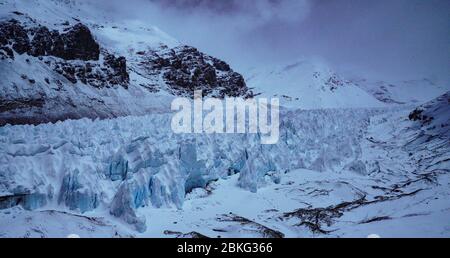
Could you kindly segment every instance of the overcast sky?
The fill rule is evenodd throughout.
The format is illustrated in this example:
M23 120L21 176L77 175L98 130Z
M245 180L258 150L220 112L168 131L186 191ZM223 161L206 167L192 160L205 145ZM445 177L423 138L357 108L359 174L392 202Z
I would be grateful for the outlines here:
M287 64L301 58L318 57L326 60L336 69L343 72L368 75L382 79L410 79L428 77L450 78L450 0L444 0L136 0L118 1L107 1L103 4L115 9L119 7L121 12L133 17L147 20L184 43L197 47L203 51L227 61L238 70L263 64Z

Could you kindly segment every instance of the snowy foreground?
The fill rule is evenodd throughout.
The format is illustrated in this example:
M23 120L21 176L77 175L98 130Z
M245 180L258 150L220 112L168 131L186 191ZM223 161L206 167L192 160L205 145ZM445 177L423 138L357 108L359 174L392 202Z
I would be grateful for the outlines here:
M410 114L413 108L393 109L354 109L284 110L281 114L280 142L276 145L261 145L258 135L172 135L170 128L170 114L163 114L92 121L87 119L49 124L0 127L0 219L0 237L65 237L71 233L84 237L233 237L366 237L372 233L384 237L450 237L450 231L450 124L449 96L447 94L420 107L413 118Z

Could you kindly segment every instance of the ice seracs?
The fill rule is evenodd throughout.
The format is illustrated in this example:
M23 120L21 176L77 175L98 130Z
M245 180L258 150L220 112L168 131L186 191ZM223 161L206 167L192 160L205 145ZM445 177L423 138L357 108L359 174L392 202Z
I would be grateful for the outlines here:
M219 134L245 133L254 134L259 133L260 135L262 144L276 144L279 139L279 111L280 107L278 98L273 98L269 101L265 98L253 98L249 99L237 98L225 98L224 100L217 98L203 98L202 91L195 91L193 103L187 98L175 98L171 104L171 111L178 111L173 115L171 123L171 128L174 133ZM203 114L206 110L206 115Z
M166 237L322 237L365 236L374 233L384 236L449 236L447 219L450 215L449 140L449 94L435 91L414 101L406 94L404 100L397 98L402 87L390 87L380 94L335 73L323 64L309 61L299 62L248 77L248 85L257 87L253 93L243 78L226 63L203 53L192 47L182 45L157 29L138 22L131 22L124 26L79 2L44 1L4 0L0 12L7 37L1 38L0 85L0 236L41 237L65 237L71 234L87 237L161 236ZM172 113L169 105L176 95L191 99L193 89L201 89L210 97L253 97L257 92L262 97L281 97L279 113L279 139L275 144L263 145L261 133L211 134L177 134L171 130ZM78 38L86 39L88 46L78 45ZM413 108L393 102L416 103ZM61 41L71 49L69 53L61 45ZM439 90L449 91L443 85Z
M255 192L266 184L266 175L271 182L278 182L284 172L298 168L310 168L331 171L339 171L349 163L359 159L360 151L357 143L362 136L361 128L366 127L368 116L378 110L318 110L314 111L280 111L280 139L276 145L261 145L261 136L257 134L173 134L170 128L171 114L158 114L139 117L127 117L108 120L90 120L86 119L34 126L2 126L0 132L0 148L2 191L5 202L12 199L18 191L34 196L39 195L44 199L32 208L43 208L49 205L57 205L77 212L84 213L108 207L112 214L134 224L139 231L145 230L144 221L140 219L139 210L143 207L166 207L183 208L185 194L198 187L205 187L213 181L240 172L238 185L245 189ZM27 199L22 198L13 204L28 207Z

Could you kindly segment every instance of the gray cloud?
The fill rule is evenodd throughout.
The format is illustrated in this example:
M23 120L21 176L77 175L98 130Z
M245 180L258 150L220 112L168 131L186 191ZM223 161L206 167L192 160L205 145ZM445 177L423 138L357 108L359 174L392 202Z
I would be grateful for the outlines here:
M123 1L105 1L100 3L127 17L145 19L161 28L181 41L226 60L239 69L254 65L287 63L303 57L319 57L329 61L336 69L348 73L355 73L382 78L406 79L435 76L449 79L450 63L450 1L444 0L227 0L129 0L125 5Z
M245 19L253 24L242 24L245 25L251 25L260 24L274 20L291 21L291 22L296 21L303 17L309 5L309 1L303 0L252 0L248 1L236 0L149 0L153 3L163 8L167 8L176 9L182 12L190 14L216 16L220 16L230 18L230 17Z

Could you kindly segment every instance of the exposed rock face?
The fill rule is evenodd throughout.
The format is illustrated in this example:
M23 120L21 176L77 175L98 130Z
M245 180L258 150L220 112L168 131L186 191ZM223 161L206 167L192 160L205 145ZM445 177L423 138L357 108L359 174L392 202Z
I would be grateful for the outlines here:
M111 54L107 54L105 57L104 65L109 68L110 72L107 76L108 82L113 85L121 85L126 88L128 87L126 87L129 82L129 75L127 71L126 58L124 57L120 57L116 58L115 56Z
M331 91L334 91L341 87L343 87L345 85L342 79L339 78L336 74L332 74L328 79L325 84L329 87Z
M65 60L46 58L45 63L73 83L81 82L99 88L120 85L128 89L129 75L127 71L127 60L123 57L116 57L106 51L100 51L100 46L94 39L89 29L84 25L80 23L66 29L63 34L55 30L51 31L46 27L40 25L36 27L26 28L17 20L11 20L0 24L0 57L14 59L14 51L21 55L26 53L36 57L55 57ZM204 94L222 98L226 96L235 97L250 97L254 94L247 88L244 78L238 73L233 71L227 63L216 58L207 55L192 47L186 46L181 46L171 49L164 47L158 50L141 51L137 54L143 57L139 65L146 70L148 74L158 77L162 75L171 92L175 95L192 96L194 90L202 90ZM98 61L101 55L105 56L102 63Z
M417 108L416 109L412 111L409 115L409 119L413 121L424 120L428 119L427 118L427 117L422 115L423 111L423 109Z
M0 40L1 48L4 49L8 48L7 44L18 53L23 54L29 51L30 45L29 39L26 30L15 20L11 20L11 21L0 24ZM2 51L9 52L8 50L4 50Z
M142 60L138 65L150 74L157 76L161 73L165 81L174 95L192 96L194 90L202 90L204 95L208 95L222 98L226 96L236 97L240 96L245 97L249 97L254 94L247 88L244 78L240 74L233 71L227 63L216 58L207 55L190 46L181 46L176 48L170 49L163 47L159 50L154 51L140 52Z
M67 60L73 60L77 59L84 60L99 60L100 47L93 37L89 29L84 25L79 23L68 29L67 32L60 34L57 30L51 31L46 27L42 26L26 29L16 20L11 20L0 24L0 43L3 49L7 49L9 44L18 54L28 53L33 56L44 56L49 55L61 58Z
M93 38L89 29L84 25L79 23L74 26L66 33L62 34L58 37L56 33L56 38L54 52L53 52L55 56L60 57L67 60L77 59L86 60L99 60L100 48L97 42Z
M170 48L165 45L144 47L135 53L127 52L122 57L112 54L115 49L106 49L98 44L89 28L80 23L70 27L69 22L55 26L58 30L43 26L34 19L25 15L23 17L0 22L0 60L1 64L0 77L5 78L0 83L0 125L11 124L37 124L69 119L92 118L109 118L128 115L140 115L156 109L148 98L152 98L154 93L164 90L174 95L192 97L194 90L202 90L205 95L222 98L227 96L234 97L249 97L254 96L241 75L233 71L227 63L203 53L192 47L184 46ZM117 90L124 87L127 91ZM133 80L130 79L130 72L133 76Z
M52 52L53 48L56 48L54 40L59 33L58 32L54 32L52 38L52 33L45 27L40 27L36 29L34 36L31 42L32 46L30 50L30 53L34 56L40 56L51 55L53 51Z
M45 102L43 99L38 96L37 98L33 99L20 98L13 100L2 100L0 103L0 112L10 111L11 110L23 108L33 107L37 107L39 108L43 106Z
M439 97L434 100L424 104L418 107L411 112L408 117L410 121L417 121L422 126L427 126L431 127L430 130L440 129L444 129L449 126L450 119L448 118L450 113L450 92L446 92L446 93ZM436 119L438 115L442 119Z
M64 61L56 60L53 58L46 58L45 63L54 69L54 71L62 75L72 83L76 83L79 81L97 88L112 87L116 85L120 85L126 89L128 88L129 76L126 65L126 61L124 57L119 57L117 58L113 55L106 52L105 53L104 63L96 62L84 62L82 63L74 61Z
M38 57L42 60L46 57L44 62L48 65L56 72L62 75L72 83L81 82L98 88L111 87L115 85L120 85L128 89L129 75L127 71L126 59L123 57L116 57L106 51L103 52L104 58L103 64L98 61L101 53L99 44L94 39L88 27L80 23L68 28L61 35L57 30L51 31L46 27L40 25L36 27L26 28L14 19L6 22L0 23L0 58L7 58L14 59L14 51L21 55L26 53L32 56ZM78 62L81 60L87 62ZM50 57L57 57L58 59Z

